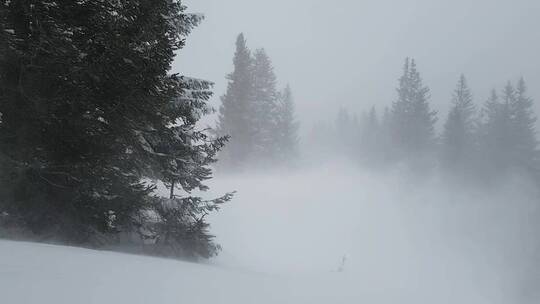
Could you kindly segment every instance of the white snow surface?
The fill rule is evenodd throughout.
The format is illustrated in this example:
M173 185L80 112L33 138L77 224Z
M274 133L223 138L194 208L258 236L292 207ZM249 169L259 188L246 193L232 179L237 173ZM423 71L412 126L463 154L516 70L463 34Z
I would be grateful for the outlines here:
M203 304L330 303L454 303L467 304L538 303L538 237L537 210L533 195L521 181L508 182L506 186L490 193L445 188L436 180L425 181L420 184L394 174L382 176L364 173L338 166L327 166L322 169L288 174L236 176L218 176L211 184L213 196L232 190L238 190L237 197L218 214L211 217L214 232L224 249L219 257L204 264L61 246L22 242L0 241L0 303L12 304L33 303L47 304L98 303L199 303Z
M263 299L263 303L272 303L275 294L283 294L279 289L286 289L287 285L272 277L218 267L178 261L69 247L8 241L0 241L0 303L12 304L21 303L67 304L78 303L124 303L128 304L147 303L258 303L257 299Z

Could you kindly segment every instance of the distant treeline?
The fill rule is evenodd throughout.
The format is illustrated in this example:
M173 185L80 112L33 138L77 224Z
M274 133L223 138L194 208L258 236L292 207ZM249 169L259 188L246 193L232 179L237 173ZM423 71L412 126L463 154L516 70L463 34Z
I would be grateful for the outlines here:
M464 75L459 78L451 99L451 108L445 120L441 134L436 133L437 112L432 109L429 103L429 88L424 85L415 61L407 58L404 65L397 89L397 99L380 114L373 108L359 117L341 108L333 126L323 122L316 124L307 140L310 149L325 151L332 154L339 150L367 165L382 167L403 164L414 170L430 170L436 167L453 175L487 180L491 180L511 172L537 176L539 158L535 127L536 117L533 111L533 101L528 95L525 81L521 78L514 84L510 82L500 91L494 89L486 102L479 106L475 102Z

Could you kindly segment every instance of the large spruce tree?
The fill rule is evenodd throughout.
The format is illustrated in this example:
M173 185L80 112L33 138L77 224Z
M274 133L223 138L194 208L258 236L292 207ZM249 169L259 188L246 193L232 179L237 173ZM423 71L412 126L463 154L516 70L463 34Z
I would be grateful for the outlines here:
M165 230L182 253L197 256L215 255L217 248L208 234L204 215L231 197L208 201L188 195L192 189L206 189L202 182L210 177L209 164L224 140L210 141L204 132L195 128L196 121L211 110L206 105L210 83L168 74L176 51L184 47L185 37L202 17L184 13L185 7L178 1L161 0L109 1L48 1L2 1L0 12L0 111L2 115L0 130L0 211L8 215L9 224L32 232L43 237L52 237L78 244L94 244L107 239L119 232L136 233L143 226L159 226L175 210L175 218L183 224L178 230ZM180 187L182 191L176 200L165 201L154 194L154 186L144 182L144 178L158 178ZM148 215L165 209L161 217Z

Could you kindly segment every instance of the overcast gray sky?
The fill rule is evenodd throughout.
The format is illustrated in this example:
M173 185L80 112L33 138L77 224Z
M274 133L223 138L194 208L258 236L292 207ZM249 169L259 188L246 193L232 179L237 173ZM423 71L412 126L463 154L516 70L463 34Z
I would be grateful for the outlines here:
M174 65L174 71L187 75L211 80L216 83L213 104L217 107L226 87L225 75L231 71L235 40L238 33L244 32L252 49L264 47L271 57L281 86L290 83L296 98L298 115L305 128L310 128L315 119L334 119L338 107L345 106L358 113L374 104L380 109L389 104L396 98L395 89L405 56L415 57L424 81L431 89L433 107L440 112L439 119L444 121L450 96L460 73L466 74L473 91L476 103L483 103L492 87L501 87L508 79L515 80L523 74L528 84L532 95L540 104L540 0L333 0L185 0L188 11L204 13L207 19L192 33Z

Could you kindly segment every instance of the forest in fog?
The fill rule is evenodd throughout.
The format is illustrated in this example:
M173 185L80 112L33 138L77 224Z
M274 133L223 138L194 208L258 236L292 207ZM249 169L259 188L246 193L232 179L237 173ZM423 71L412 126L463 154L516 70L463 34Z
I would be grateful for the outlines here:
M445 28L450 43L486 30L472 25L470 31L461 28L472 16L481 15L482 0L463 9L467 14L451 17L444 1L413 0L394 6L404 13L400 18L375 1L333 3L317 0L274 5L237 0L232 2L163 0L108 1L10 0L0 2L0 247L21 251L21 257L32 259L32 249L6 240L74 246L93 250L140 255L128 262L144 261L151 273L166 282L177 266L186 285L174 286L177 298L158 301L164 303L197 298L187 284L205 285L204 296L223 295L231 302L242 292L235 288L245 283L253 287L242 296L265 303L536 303L540 297L540 159L537 113L540 88L536 58L527 57L525 36L534 41L531 28L520 34L499 33L501 38L520 41L505 46L514 51L509 61L505 48L491 48L488 56L480 36L454 49L435 52L426 50L441 41ZM18 260L6 249L0 263L0 303L5 290L10 301L25 303L13 291L26 272L41 271ZM92 279L92 263L110 269L111 278L144 275L119 271L116 267L133 270L120 256L89 254L95 260L77 275ZM510 11L513 23L528 22L529 12L540 12L540 6L522 0ZM53 262L47 266L62 269L63 259L80 251L35 247ZM396 17L386 28L367 14L372 12ZM490 23L504 25L505 5L499 4ZM125 303L136 303L141 282L131 278L122 283L139 287ZM435 21L437 14L460 25L453 31ZM281 20L272 31L267 28L269 15ZM48 273L39 273L43 291ZM108 289L99 296L121 295ZM168 259L139 260L141 255ZM490 59L494 69L489 69L483 60Z
M536 117L533 106L533 99L529 96L524 78L510 81L502 88L493 88L486 101L476 102L466 78L463 74L456 80L454 92L449 92L449 113L439 114L430 104L430 89L424 83L415 59L405 58L401 76L396 85L396 100L386 105L375 105L358 115L340 106L329 120L316 122L304 139L298 138L299 123L296 117L292 88L288 86L281 91L277 89L276 76L270 59L264 49L258 49L252 54L246 43L245 35L241 34L237 38L233 72L227 76L228 82L227 92L221 98L216 133L229 139L228 143L219 155L218 169L231 173L240 173L247 170L267 170L298 167L303 158L315 157L330 160L347 160L353 165L361 165L363 170L400 167L414 174L428 174L431 170L448 177L484 183L495 183L515 174L534 179L538 178L538 156L536 132ZM435 129L438 119L443 121L440 133Z

